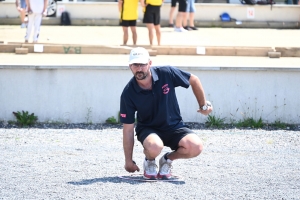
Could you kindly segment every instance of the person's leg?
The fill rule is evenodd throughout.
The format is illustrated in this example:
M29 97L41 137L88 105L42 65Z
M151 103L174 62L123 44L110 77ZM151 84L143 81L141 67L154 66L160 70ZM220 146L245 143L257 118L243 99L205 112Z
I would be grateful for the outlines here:
M136 45L137 39L137 37L136 26L130 26L130 27L132 34L133 44Z
M145 129L138 133L137 132L138 138L138 139L142 144L144 148L145 159L143 163L144 172L143 177L146 179L156 179L157 177L158 172L157 171L157 167L155 159L161 152L162 148L163 150L164 145L160 137L155 133L157 131L149 129Z
M34 14L29 14L28 17L28 22L25 38L25 42L28 42L32 29L34 25Z
M143 19L143 23L146 24L148 30L149 40L150 45L154 44L153 43L153 39L154 23L154 19L153 15L154 7L152 5L148 4L145 9L144 17Z
M155 25L154 27L156 32L157 42L158 45L160 45L161 39L161 34L160 25Z
M187 23L190 11L191 1L193 0L187 0L186 12L185 12L183 17L183 21L182 25L183 23L183 28L187 30L189 30L188 23ZM190 22L190 19L189 20Z
M187 2L184 0L179 0L178 15L177 13L176 22L175 31L179 32L183 32L187 30L183 29L182 25L184 16L185 16L186 11L187 7Z
M129 24L131 30L132 36L133 44L136 45L137 39L136 24L136 20L131 20L130 19Z
M25 23L25 19L24 21L26 14L26 12L24 8L21 8L20 13L21 22L24 23Z
M190 27L194 27L194 14L195 13L191 12L189 14L189 25Z
M128 40L128 27L122 26L123 32L123 45L126 45Z
M150 45L154 44L153 43L153 35L154 25L149 23L146 24L148 31Z
M191 130L185 127L176 130L172 132L166 132L161 134L164 145L169 147L174 151L170 153L167 153L160 158L159 163L159 167L158 178L164 179L168 179L172 177L171 171L172 165L173 160L187 158L192 158L198 156L201 152L203 147L200 138Z
M20 17L22 24L27 23L27 21L25 21L26 11L26 4L25 0L21 0L20 3L20 8L19 13L20 11Z
M145 157L149 160L153 160L160 154L162 149L163 149L164 145L160 137L156 134L149 134L146 138L143 143Z
M34 18L34 30L33 41L34 43L38 42L40 32L40 28L42 20L42 14L33 14L35 15Z
M173 19L174 14L176 7L171 7L169 17L169 26L172 27L173 27L174 24Z
M173 27L174 26L173 23L174 25L173 18L176 7L176 4L177 0L171 0L171 7L169 15L169 27Z
M189 16L187 12L183 14L183 21L182 25L183 23L183 28L187 30L188 30L188 24L187 26L188 16Z
M194 20L194 14L196 10L194 1L191 2L191 7L190 7L191 9L189 15L189 23L190 29L195 30L199 30L195 27Z
M153 9L155 9L154 12L154 28L156 32L157 44L160 45L161 39L160 21L160 12L161 6L157 6Z
M197 156L201 153L203 149L203 145L199 137L195 134L189 134L185 136L179 141L178 148L176 151L174 151L167 155L167 158L171 160L182 159L192 158Z

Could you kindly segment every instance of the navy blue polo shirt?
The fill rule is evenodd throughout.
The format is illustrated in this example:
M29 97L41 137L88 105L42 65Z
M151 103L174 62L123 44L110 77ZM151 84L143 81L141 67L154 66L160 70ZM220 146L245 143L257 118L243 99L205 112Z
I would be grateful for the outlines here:
M127 124L131 124L135 122L135 112L137 112L137 120L136 133L144 127L149 127L161 131L168 131L177 129L185 126L182 119L175 91L175 87L181 86L187 89L190 85L189 80L191 74L171 66L163 66L161 67L152 67L150 68L152 76L152 90L145 90L140 87L134 76L125 87L121 95L120 110L120 122Z

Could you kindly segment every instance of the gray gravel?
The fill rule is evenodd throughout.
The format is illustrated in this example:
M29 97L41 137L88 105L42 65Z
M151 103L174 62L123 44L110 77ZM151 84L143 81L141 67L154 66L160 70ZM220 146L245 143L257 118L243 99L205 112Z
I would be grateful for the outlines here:
M112 128L92 130L80 129L42 129L38 128L22 129L13 128L5 129L1 128L0 133L0 199L125 199L213 199L300 199L300 131L291 131L241 130L237 129L223 130L194 130L204 142L205 149L199 157L192 159L175 161L173 165L173 173L182 176L185 180L178 182L157 182L151 183L123 180L117 177L128 173L123 169L124 159L122 145L122 130L118 128ZM141 143L135 142L134 158L141 169L143 158ZM169 151L169 148L165 148L162 153Z

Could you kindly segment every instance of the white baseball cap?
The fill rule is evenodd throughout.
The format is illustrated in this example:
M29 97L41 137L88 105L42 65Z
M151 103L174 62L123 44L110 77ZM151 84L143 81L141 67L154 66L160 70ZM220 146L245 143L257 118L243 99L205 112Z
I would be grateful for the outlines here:
M145 64L149 62L150 58L148 51L144 48L140 47L135 47L137 48L132 49L130 53L129 60L129 64L138 63L140 63Z

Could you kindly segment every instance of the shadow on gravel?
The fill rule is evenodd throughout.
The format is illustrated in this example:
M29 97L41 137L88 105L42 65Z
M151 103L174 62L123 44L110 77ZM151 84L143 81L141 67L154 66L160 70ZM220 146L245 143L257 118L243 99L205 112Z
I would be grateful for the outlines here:
M84 179L80 181L75 181L67 182L68 184L75 185L88 185L97 183L101 182L102 183L109 183L107 182L114 183L124 183L124 182L135 185L135 184L148 183L157 183L162 181L150 182L137 180L133 180L121 179L120 177L116 176L113 177L106 177L100 178L88 179ZM170 181L171 182L167 181L163 183L169 183L179 185L185 184L185 181L178 181L174 182Z

